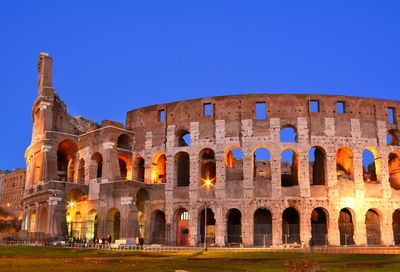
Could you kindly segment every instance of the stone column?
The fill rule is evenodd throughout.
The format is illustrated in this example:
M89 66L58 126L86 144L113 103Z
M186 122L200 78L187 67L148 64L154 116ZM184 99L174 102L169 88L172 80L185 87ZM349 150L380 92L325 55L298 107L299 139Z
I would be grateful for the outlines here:
M357 212L357 217L355 218L353 218L353 222L356 221L356 223L354 226L354 235L355 245L359 246L363 246L367 244L367 239L366 234L367 236L366 229L365 218L365 214L362 210L358 209Z
M41 203L37 202L35 204L36 217L35 224L35 232L38 233L39 231L40 223L39 225L40 219L40 204Z
M272 212L272 244L275 245L279 245L283 244L282 239L282 213L281 209L276 209L270 212Z
M218 205L211 206L214 212L215 218L216 219L215 242L218 246L224 246L225 244L226 239L227 235L227 229L226 222L227 224L225 217L223 213L223 209L222 204L216 204Z
M225 185L226 171L226 167L224 159L224 151L218 151L215 153L216 165L216 181L215 192L216 198L221 199L225 199ZM213 188L208 189L213 191Z
M251 210L251 208L246 206L243 210L242 217L242 242L244 246L249 246L253 245L254 239L254 225L253 214Z
M118 158L117 153L115 149L115 143L110 141L108 142L104 142L103 145L104 152L102 173L102 181L106 181L104 182L110 181L117 180L120 175L119 170Z
M269 151L271 152L271 174L272 190L272 194L271 194L273 199L279 199L282 197L281 176L281 164L280 159L281 155L280 155L279 151L274 149L274 150Z
M99 237L108 235L107 234L107 202L103 200L100 200L99 218L98 225L98 235Z
M198 245L199 242L200 244L200 239L198 233L199 233L198 226L199 219L198 215L198 211L196 208L193 208L189 209L190 218L189 223L189 244L190 246L194 246Z
M328 245L333 246L340 246L340 234L338 220L339 214L339 210L335 210L337 209L331 211L328 218L329 220L327 228L328 226L328 238L327 236L328 241Z
M301 244L308 246L311 238L311 213L309 209L304 208L304 205L301 210L300 219L300 240Z
M299 167L298 171L299 175L299 182L300 196L306 198L310 197L310 183L309 164L308 151L301 149L299 152L298 156L299 160Z
M145 163L145 174L144 179L145 183L152 183L151 177L152 163L152 155L151 151L152 147L152 132L146 132L145 149L145 157L144 155Z

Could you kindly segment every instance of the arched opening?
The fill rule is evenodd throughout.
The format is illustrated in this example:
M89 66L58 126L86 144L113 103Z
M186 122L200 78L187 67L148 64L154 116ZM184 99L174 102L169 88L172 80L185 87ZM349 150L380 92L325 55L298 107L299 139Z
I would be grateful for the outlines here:
M73 219L70 224L71 224L70 230L71 228L70 236L75 238L73 239L76 240L81 240L82 238L82 216L80 212L78 211L77 211L74 216Z
M190 146L191 144L190 132L189 131L184 129L179 129L176 134L177 138L177 146L180 147Z
M186 209L182 209L178 211L177 216L177 225L176 242L178 246L189 246L189 223L190 217L189 213Z
M107 229L108 231L107 236L110 235L112 236L112 240L114 241L120 238L120 235L121 215L119 210L115 208L112 208L108 211L107 216Z
M295 128L292 126L285 126L281 129L280 134L280 142L297 142L297 134Z
M326 160L325 151L320 147L312 147L309 152L309 161L310 169L311 185L326 185Z
M131 159L127 156L122 154L118 154L118 159L120 170L121 180L132 180L132 166Z
M205 222L206 215L205 214L205 210L204 208L200 211L199 218L200 218L199 223L199 231L198 229L200 236L200 243L204 243L205 233L205 223L207 223L206 229L207 237L206 235L207 244L211 244L215 243L215 224L216 222L215 218L214 213L211 208L207 208L207 222Z
M117 143L117 147L123 149L132 150L132 141L130 137L126 134L121 134L118 138Z
M78 175L77 182L80 184L84 184L85 180L85 161L84 159L80 159L79 162L78 171Z
M87 216L86 229L86 239L89 240L93 240L96 238L98 238L98 225L99 221L98 214L97 210L94 209L90 211Z
M337 176L338 180L340 179L353 180L353 154L351 150L346 147L342 147L337 150L336 155L336 162Z
M138 211L137 214L137 219L139 227L139 233L142 237L146 237L145 215L147 212L147 205L145 205L149 202L150 198L149 195L147 191L143 189L141 189L137 192L136 197L136 206Z
M354 245L354 230L352 214L349 209L345 208L340 211L339 216L339 222L340 241L340 245Z
M166 224L165 213L159 210L158 210L153 213L153 217L152 236L152 243L159 244L166 244Z
M312 211L311 216L312 237L311 241L313 245L327 245L327 214L323 208L317 208Z
M153 158L152 171L152 182L155 183L165 183L166 181L166 158L165 154L161 152L157 152L154 156Z
M386 141L387 141L387 145L392 146L397 146L399 145L399 141L400 131L396 129L393 129L388 131Z
M98 178L102 178L103 163L103 159L102 155L98 152L97 152L93 154L91 158L90 177L92 179Z
M204 148L200 153L201 176L201 185L208 184L210 184L215 185L216 181L216 165L215 154L213 150L208 148Z
M380 245L381 243L381 234L380 221L378 213L374 210L373 209L369 209L366 214L365 219L366 228L367 240L367 244L370 245Z
M394 241L395 245L400 245L400 210L398 209L396 210L395 210L392 216L392 225L393 229Z
M40 217L39 228L39 232L42 233L46 233L47 229L47 225L48 213L47 208L44 208L44 206L41 210Z
M272 245L272 215L270 211L265 208L258 208L254 214L254 245L260 245L267 246Z
M253 177L256 179L271 180L271 167L270 154L269 150L265 147L259 147L254 151L253 156Z
M230 245L235 244L240 244L242 241L242 227L241 223L242 217L241 212L237 209L231 209L228 213L227 222L228 242Z
M243 153L241 149L237 147L230 147L225 153L226 175L226 179L227 181L234 180L243 180Z
M282 215L282 236L283 234L282 240L284 244L287 244L300 243L300 224L299 215L296 209L290 207L286 209L285 209Z
M378 180L377 175L377 170L375 161L376 159L373 152L369 149L365 149L362 154L363 174L364 183L365 182L376 181Z
M298 182L299 178L299 159L296 151L289 149L285 149L281 154L281 185L282 187L286 187L295 186L299 184Z
M58 145L57 156L57 170L58 180L65 182L73 182L74 180L75 167L76 153L78 151L78 147L76 143L70 140L64 140Z
M33 157L34 163L34 179L33 184L35 185L39 183L40 182L41 174L42 160L42 156L38 155Z
M186 152L178 152L175 157L176 165L177 181L177 185L178 187L182 187L189 186L190 182L190 158L188 153Z
M393 189L398 190L400 189L400 157L398 151L394 152L391 152L389 155L388 161L389 173L389 180L390 184Z
M133 180L137 181L144 182L145 172L145 162L143 158L139 156L136 156L133 163Z

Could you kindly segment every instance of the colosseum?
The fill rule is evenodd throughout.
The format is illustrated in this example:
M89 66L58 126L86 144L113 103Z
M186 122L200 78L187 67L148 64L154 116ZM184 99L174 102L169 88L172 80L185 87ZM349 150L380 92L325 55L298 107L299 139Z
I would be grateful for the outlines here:
M31 145L26 149L27 176L23 204L22 234L58 239L73 235L77 240L112 235L114 241L130 241L138 235L144 237L145 243L184 246L198 246L206 242L215 246L264 246L289 244L341 246L400 245L400 192L399 101L332 95L280 94L251 94L202 98L144 107L127 112L125 124L107 120L98 124L81 116L74 117L68 114L66 106L52 87L52 58L46 53L41 53L38 62L38 96L32 107L33 128Z

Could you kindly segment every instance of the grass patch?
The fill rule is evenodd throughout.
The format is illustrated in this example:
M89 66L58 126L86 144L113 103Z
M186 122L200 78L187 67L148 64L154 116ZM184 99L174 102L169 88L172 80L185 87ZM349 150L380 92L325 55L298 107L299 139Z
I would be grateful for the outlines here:
M309 259L319 262L323 271L341 272L346 271L400 271L400 255L365 255L329 254L281 253L259 252L234 252L224 251L161 253L155 253L139 251L107 251L65 248L32 247L28 246L0 246L0 271L55 271L59 272L68 271L154 271L158 272L167 271L173 271L180 269L196 272L216 271L220 272L227 271L273 271L283 271L288 268L283 264L288 261L295 262Z

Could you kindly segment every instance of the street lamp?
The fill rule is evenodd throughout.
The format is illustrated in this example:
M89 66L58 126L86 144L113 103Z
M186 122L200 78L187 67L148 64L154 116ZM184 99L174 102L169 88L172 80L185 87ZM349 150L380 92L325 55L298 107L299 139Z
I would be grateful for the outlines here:
M204 251L206 251L208 250L207 245L207 202L205 202L205 218L204 223L205 221L204 230ZM214 179L206 178L207 179L202 179L204 187L205 185L207 189L208 192L209 187L214 185L213 182Z

